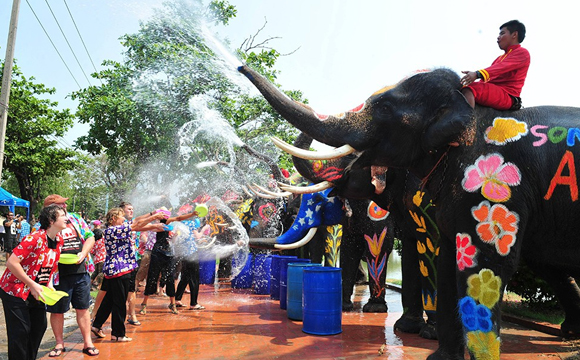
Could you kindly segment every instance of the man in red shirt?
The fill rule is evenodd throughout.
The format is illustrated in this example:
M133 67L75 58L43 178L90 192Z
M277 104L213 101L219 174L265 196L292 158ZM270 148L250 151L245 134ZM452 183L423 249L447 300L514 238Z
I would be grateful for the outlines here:
M516 20L512 20L502 25L497 40L498 45L505 53L496 59L490 67L475 71L461 71L466 75L460 80L463 87L462 92L469 104L474 107L476 103L483 106L488 106L500 110L517 110L521 108L521 100L520 96L527 74L530 63L530 56L528 51L519 44L524 40L526 30L524 24ZM483 81L475 82L478 78Z

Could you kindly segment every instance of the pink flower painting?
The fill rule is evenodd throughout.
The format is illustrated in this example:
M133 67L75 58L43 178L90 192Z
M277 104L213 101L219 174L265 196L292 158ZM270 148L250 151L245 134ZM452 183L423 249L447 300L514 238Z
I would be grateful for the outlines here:
M469 192L474 192L480 189L483 196L487 199L493 202L505 202L511 198L511 190L510 186L516 186L520 184L521 180L521 174L517 166L511 163L504 163L503 155L495 153L486 156L482 155L476 160L475 164L468 167L465 171L462 183L463 188Z

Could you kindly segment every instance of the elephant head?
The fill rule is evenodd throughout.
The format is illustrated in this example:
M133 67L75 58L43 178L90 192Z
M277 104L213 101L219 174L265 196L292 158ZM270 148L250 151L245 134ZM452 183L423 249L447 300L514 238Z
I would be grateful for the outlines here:
M374 93L363 104L352 111L336 116L322 116L316 113L309 107L291 100L261 75L246 66L237 68L254 84L267 100L284 118L306 134L321 142L334 147L349 145L357 151L356 168L372 165L408 168L426 166L420 162L426 159L430 161L437 159L436 154L437 150L445 148L450 144L469 145L474 135L474 120L473 111L461 93L459 77L449 69L438 69L428 72L422 72L409 77L392 87L386 87ZM429 87L429 92L421 91Z
M282 235L276 238L250 238L250 245L256 247L274 248L279 250L297 248L307 243L314 235L318 226L327 225L334 225L339 223L343 213L342 209L343 203L336 197L327 196L332 189L326 189L326 190L314 193L303 194L301 200L301 205L295 220L288 230Z
M371 182L372 178L371 169L367 167L358 169L353 169L348 166L357 159L355 155L348 155L329 160L308 160L293 154L292 160L296 169L300 174L314 184L327 183L329 187L334 187L330 194L331 196L337 195L342 198L355 199L375 199L377 194L375 187ZM301 133L294 142L294 147L290 147L285 144L278 143L285 150L292 154L296 153L296 149L308 149L311 144L313 139L308 135Z

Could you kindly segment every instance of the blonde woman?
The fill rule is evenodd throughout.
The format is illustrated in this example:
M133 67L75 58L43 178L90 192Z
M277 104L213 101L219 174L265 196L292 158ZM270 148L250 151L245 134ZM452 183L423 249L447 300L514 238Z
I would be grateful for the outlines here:
M148 224L152 221L165 218L165 214L161 212L142 217L138 220L131 223L125 222L124 211L120 208L113 208L106 214L106 223L107 227L104 232L105 245L107 254L103 268L104 277L103 284L107 290L95 317L91 330L97 337L104 338L105 336L101 329L104 323L111 314L112 341L123 342L130 342L132 338L127 337L124 323L127 313L126 305L132 271L137 267L137 262L134 254L135 250L131 243L131 231L146 231L156 229L155 225Z

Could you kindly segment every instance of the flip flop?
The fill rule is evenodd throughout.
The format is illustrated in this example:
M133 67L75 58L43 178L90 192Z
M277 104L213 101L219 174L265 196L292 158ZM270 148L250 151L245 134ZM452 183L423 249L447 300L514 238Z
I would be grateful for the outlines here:
M96 337L101 338L105 338L106 336L101 329L95 327L91 327L91 331Z
M138 320L132 321L134 320L128 319L127 322L128 323L135 326L140 326L141 324Z
M94 347L87 347L82 350L82 354L83 353L90 356L98 356L99 354L99 350Z
M60 357L64 351L65 352L66 352L66 348L64 347L60 348L56 348L56 345L50 352L48 356L51 357Z

